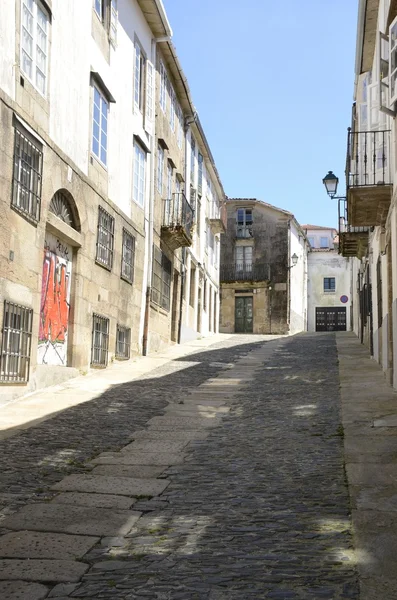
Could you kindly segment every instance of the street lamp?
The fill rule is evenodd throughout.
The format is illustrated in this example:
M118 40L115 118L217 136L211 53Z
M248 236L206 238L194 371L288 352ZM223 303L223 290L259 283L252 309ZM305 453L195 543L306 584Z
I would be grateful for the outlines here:
M322 180L325 187L328 195L332 198L334 198L337 192L337 189L339 181L338 176L334 175L332 171L329 171L327 175Z
M297 264L299 257L298 257L295 252L291 257L292 264L286 268L290 269L297 265Z

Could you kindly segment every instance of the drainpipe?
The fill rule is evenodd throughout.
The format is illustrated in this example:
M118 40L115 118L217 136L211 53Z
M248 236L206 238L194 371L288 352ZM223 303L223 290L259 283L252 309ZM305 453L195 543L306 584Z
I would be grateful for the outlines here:
M149 207L148 230L148 261L147 284L145 304L144 326L143 330L142 351L143 356L148 355L148 340L149 328L150 304L152 277L153 245L154 213L154 202L155 192L154 185L155 163L155 113L154 115L154 126L151 138L150 147L151 151L150 174L150 190ZM168 36L152 39L152 61L154 68L154 74L156 71L157 43L162 42L170 41L170 36ZM154 84L154 97L156 97L156 87Z

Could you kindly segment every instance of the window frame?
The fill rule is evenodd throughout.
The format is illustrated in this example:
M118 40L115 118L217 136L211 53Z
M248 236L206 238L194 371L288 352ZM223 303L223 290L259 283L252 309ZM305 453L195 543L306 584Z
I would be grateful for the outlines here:
M151 301L155 304L168 312L170 311L171 301L171 283L172 265L171 261L157 246L153 246L152 275Z
M50 14L44 5L40 0L32 0L33 4L33 14L26 4L26 0L21 0L21 12L20 43L20 69L22 73L43 98L47 98L48 84L49 40L49 36ZM33 31L31 33L24 25L24 7L31 16L32 20ZM26 48L23 44L24 39L24 29L27 35L32 39L32 56L29 55ZM45 72L39 67L37 58L38 50L45 56ZM38 27L45 35L45 50L38 45ZM24 53L31 62L32 74L30 75L24 68L24 61L23 59ZM44 91L37 85L37 69L42 74L44 82ZM38 14L39 9L45 18L46 31L39 25Z
M109 337L110 319L97 313L93 313L92 326L91 353L91 358L90 365L94 368L106 368L108 363ZM103 357L103 360L94 360L95 351L98 351L99 357ZM100 345L95 345L97 332L99 335ZM96 322L101 325L101 329L96 329L95 326ZM102 328L105 324L105 329Z
M97 83L93 82L92 85L92 127L91 152L95 158L103 167L107 169L108 139L108 129L110 105L109 101L106 96ZM95 111L96 107L99 111L99 115L100 121L96 121ZM97 140L95 133L95 125L98 125L99 137ZM98 142L98 153L95 151L94 140ZM100 105L96 104L96 93L99 95ZM104 104L106 107L106 118L104 118L103 109ZM105 162L102 158L102 148L105 152ZM106 145L104 147L102 141L104 136ZM106 131L103 127L103 120L106 124Z
M238 238L249 238L253 237L253 210L254 209L250 208L241 207L236 209L236 233ZM238 216L241 211L243 213L243 217L241 220ZM250 213L250 219L247 219L247 213ZM239 235L240 232L243 235Z
M115 221L114 217L101 206L98 206L98 213L97 235L96 246L96 255L95 260L97 264L110 271L112 270L114 257L114 241ZM106 261L101 255L101 249L106 254L108 254L108 258ZM106 244L102 241L101 236L104 236L108 243ZM104 225L104 220L108 221L110 228Z
M167 106L167 84L168 78L166 69L164 64L162 60L160 60L160 75L159 98L159 103L162 110L164 114L166 114Z
M138 41L135 41L134 48L134 107L138 109L142 113L144 113L145 103L145 99L146 69L146 58L145 54L141 45Z
M332 293L336 293L336 278L334 277L324 277L323 280L323 292L331 294ZM333 285L330 283L333 282ZM326 287L326 283L327 281L327 285Z
M33 309L5 300L4 305L2 332L2 338L0 360L0 384L23 384L28 383L30 371L32 333L33 329ZM18 317L20 327L16 327L15 319L13 327L12 317ZM12 372L10 365L14 365ZM15 351L15 346L18 346L17 351Z
M122 236L121 266L121 270L120 277L125 281L133 285L134 279L134 273L135 253L136 239L127 229L123 227ZM130 259L131 260L127 261L125 256L127 251L130 255ZM129 247L125 244L129 239L131 242L131 246ZM129 275L126 271L125 267L128 267Z
M131 355L130 353L131 347L131 328L117 324L116 333L115 355L116 359L121 360L129 360ZM120 340L118 335L124 333L126 336L125 340L121 341ZM124 346L124 352L120 352L120 346Z
M320 236L320 249L330 249L329 238L324 236Z
M163 192L163 185L164 167L165 155L164 148L159 144L158 144L157 167L157 189L161 196L162 196Z
M132 200L141 208L144 209L145 205L146 177L146 152L142 146L137 142L135 140L133 148L134 159L133 170ZM142 202L140 202L140 197L142 197ZM137 191L137 196L135 195L135 191Z
M36 224L40 221L41 209L42 180L43 170L43 147L30 135L21 127L14 125L13 177L12 182L11 207L32 222ZM20 198L26 195L27 197L28 210L24 208ZM27 153L28 148L31 152L31 156ZM28 165L27 158L31 159Z

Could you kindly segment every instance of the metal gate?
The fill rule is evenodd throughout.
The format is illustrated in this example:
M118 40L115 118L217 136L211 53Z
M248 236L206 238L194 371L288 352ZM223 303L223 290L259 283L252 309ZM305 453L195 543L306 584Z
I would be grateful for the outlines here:
M320 332L323 331L346 331L346 308L344 307L337 308L333 307L332 308L326 307L328 308L316 307L316 331Z
M253 297L235 297L235 333L253 333Z

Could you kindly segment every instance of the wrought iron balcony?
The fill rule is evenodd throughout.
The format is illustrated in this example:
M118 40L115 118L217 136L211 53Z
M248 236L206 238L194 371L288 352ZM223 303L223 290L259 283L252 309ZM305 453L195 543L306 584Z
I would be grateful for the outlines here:
M239 282L244 281L248 282L253 281L263 281L270 280L270 264L248 263L235 263L231 264L221 265L220 274L220 281L225 283L230 282Z
M163 218L161 232L162 236L170 249L174 250L180 247L192 246L192 231L194 211L183 193L174 193L171 199L167 199L163 200Z
M227 228L227 208L225 203L219 204L213 201L210 205L208 218L210 227L213 234L225 233Z
M250 224L240 225L242 224L236 224L236 238L241 239L248 238L252 238L253 236L253 227L252 223L248 223Z
M388 214L392 193L392 182L390 158L390 130L356 132L349 128L348 133L346 168L346 180L349 222L354 227L384 225Z
M347 201L341 198L339 201L339 252L342 256L362 258L367 252L370 227L366 226L354 226L349 223L347 208Z

